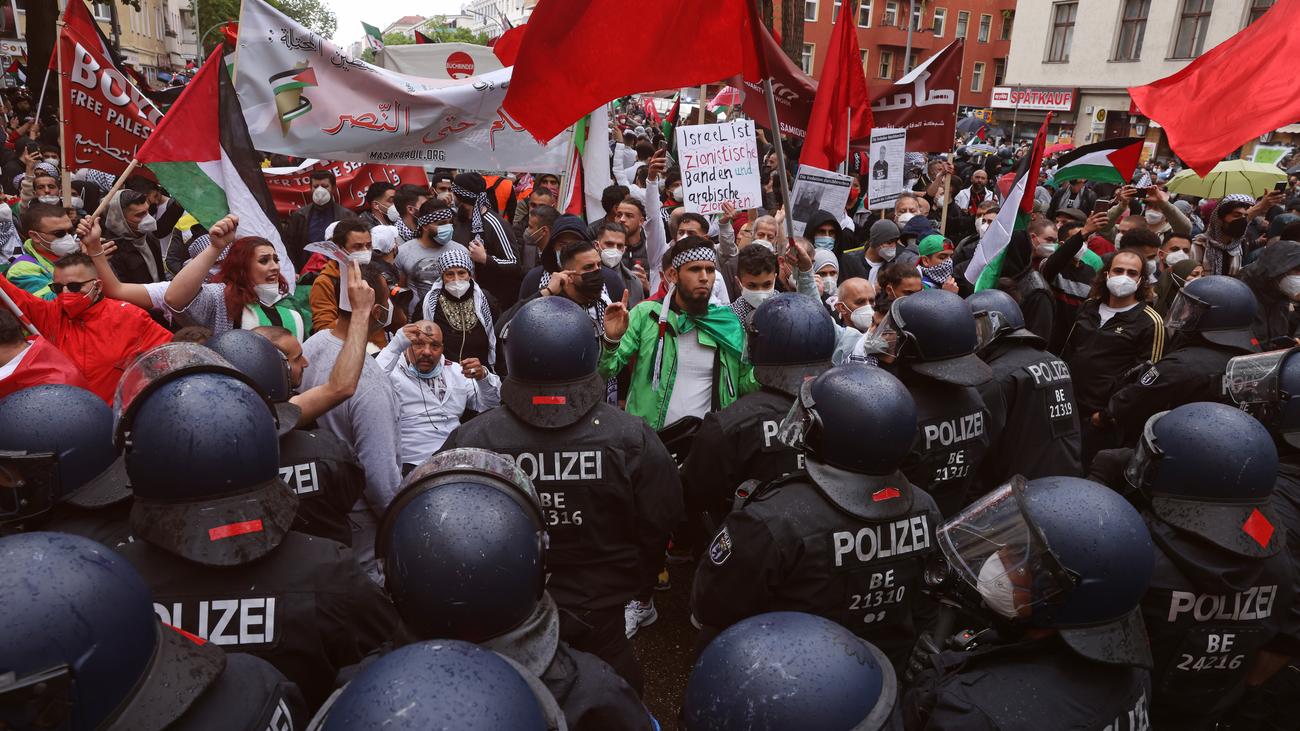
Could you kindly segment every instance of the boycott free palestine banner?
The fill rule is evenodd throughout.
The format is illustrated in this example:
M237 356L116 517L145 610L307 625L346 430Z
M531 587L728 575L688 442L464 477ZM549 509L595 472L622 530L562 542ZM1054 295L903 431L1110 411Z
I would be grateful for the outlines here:
M351 210L359 210L363 204L366 191L374 182L387 182L397 186L407 183L426 185L428 179L423 169L415 166L398 166L349 162L336 162L308 160L296 167L286 168L264 168L263 172L277 211L282 216L286 216L311 201L310 173L320 170L330 171L335 174L339 204Z
M402 165L429 165L472 169L562 173L566 170L572 147L572 134L569 130L543 146L500 108L513 75L511 67L461 80L439 80L399 74L356 59L259 0L244 0L240 19L235 84L253 145L260 150L308 158Z

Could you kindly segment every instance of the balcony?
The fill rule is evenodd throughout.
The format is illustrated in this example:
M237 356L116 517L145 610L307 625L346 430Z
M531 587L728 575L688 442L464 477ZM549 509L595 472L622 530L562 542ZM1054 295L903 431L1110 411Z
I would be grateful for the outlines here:
M906 24L900 24L893 26L878 24L869 29L863 28L858 29L859 41L862 48L882 47L891 48L905 48L907 44L907 31ZM936 41L941 43L942 39L937 39L930 28L926 27L912 32L912 49L918 51L926 51L937 47Z

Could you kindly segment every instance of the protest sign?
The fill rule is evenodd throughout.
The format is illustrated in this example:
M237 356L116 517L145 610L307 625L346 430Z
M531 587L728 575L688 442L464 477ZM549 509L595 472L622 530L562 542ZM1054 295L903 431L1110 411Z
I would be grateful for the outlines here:
M677 127L676 132L677 154L682 173L684 210L705 215L721 212L722 203L727 202L742 210L761 206L762 196L754 124L750 119L725 123Z
M268 187L273 197L277 212L284 217L311 201L311 173L322 169L335 173L339 205L350 210L359 210L363 205L366 191L374 182L388 182L396 186L408 183L427 186L428 178L423 169L415 166L399 166L353 162L338 162L307 160L297 167L269 168L263 169Z
M818 210L828 211L839 218L845 209L849 197L852 179L851 177L801 164L797 172L791 196L794 203L791 209L791 213L795 234L806 237L813 232L805 232L806 224Z
M277 11L262 0L246 0L242 3L235 84L254 146L260 150L308 158L472 169L564 173L572 149L572 133L566 131L544 146L501 108L514 71L510 67L459 80L421 78L383 69L355 57Z
M867 188L868 208L875 209L892 206L902 193L904 182L904 160L908 135L906 129L878 128L871 129L870 142L870 175Z
M340 280L337 289L339 301L338 305L340 309L351 312L351 306L348 294L349 264L348 252L343 249L332 241L326 240L308 244L303 248L307 251L320 254L338 263Z

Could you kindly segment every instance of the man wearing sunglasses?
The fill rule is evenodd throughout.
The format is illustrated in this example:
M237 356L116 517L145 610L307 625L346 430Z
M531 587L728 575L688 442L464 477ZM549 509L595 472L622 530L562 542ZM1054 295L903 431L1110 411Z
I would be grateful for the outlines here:
M137 355L172 339L171 333L154 321L145 310L125 302L105 298L92 259L78 250L58 257L52 264L52 279L47 288L53 301L44 299L20 288L8 279L0 278L0 287L12 299L46 339L64 353L75 364L87 381L90 390L111 405L117 384L125 368Z
M61 257L81 250L73 234L73 226L67 213L61 205L32 201L21 216L20 228L28 233L28 239L24 242L21 254L14 259L6 275L12 283L36 296L46 300L55 300L55 295L48 285L53 281L54 263Z

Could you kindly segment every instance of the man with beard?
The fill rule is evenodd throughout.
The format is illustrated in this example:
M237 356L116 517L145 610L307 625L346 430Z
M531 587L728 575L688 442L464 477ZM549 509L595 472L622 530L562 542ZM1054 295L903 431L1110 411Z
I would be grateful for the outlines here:
M517 300L521 274L521 250L508 226L488 203L484 178L477 173L460 173L453 178L452 189L456 203L453 239L465 244L477 269L477 281L500 302L503 307L510 306Z

